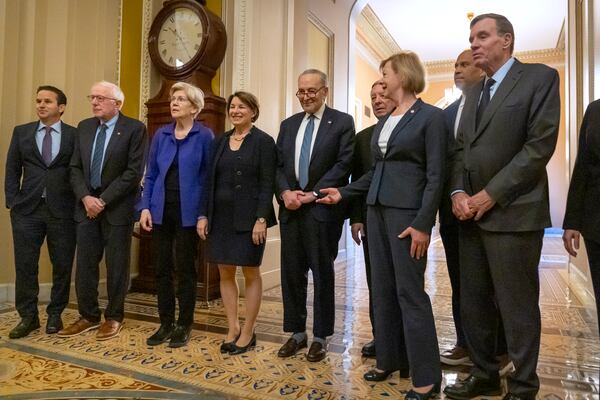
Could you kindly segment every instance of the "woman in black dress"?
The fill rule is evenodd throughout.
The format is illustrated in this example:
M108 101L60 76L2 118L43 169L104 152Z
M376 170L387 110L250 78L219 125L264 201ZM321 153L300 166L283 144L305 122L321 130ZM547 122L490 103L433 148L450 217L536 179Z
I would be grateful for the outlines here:
M224 134L216 143L209 189L208 221L204 231L200 233L202 239L208 238L208 258L209 262L218 264L220 275L220 290L228 321L228 333L221 347L221 353L240 354L245 352L256 344L255 323L260 308L262 293L262 281L259 268L263 256L267 233L267 228L277 224L272 201L277 155L276 145L272 137L254 126L259 114L259 105L255 96L246 92L237 92L229 97L227 104L229 117L234 129ZM245 280L246 313L244 326L240 327L238 316L238 286L235 278L237 267L241 265Z

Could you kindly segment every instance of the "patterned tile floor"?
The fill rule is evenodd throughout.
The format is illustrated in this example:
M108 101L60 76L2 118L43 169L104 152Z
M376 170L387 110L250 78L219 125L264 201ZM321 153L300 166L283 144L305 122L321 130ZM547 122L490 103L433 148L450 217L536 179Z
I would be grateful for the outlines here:
M217 301L196 310L194 331L190 345L180 349L170 349L164 346L152 348L145 345L145 339L157 328L157 315L154 296L133 292L128 295L126 325L119 338L105 342L96 342L92 331L75 338L62 339L37 331L25 339L8 340L8 332L19 320L12 304L0 304L0 398L15 399L256 399L371 399L402 398L411 383L395 374L386 382L371 384L362 380L362 374L373 366L374 361L360 357L360 347L371 339L367 300L368 296L362 261L358 259L336 264L336 333L331 339L329 356L321 363L307 363L302 353L288 360L277 359L276 350L288 337L281 331L282 309L280 287L266 291L257 327L258 345L254 351L235 357L220 354L219 349L226 323L221 303ZM567 258L558 237L546 237L540 266L542 315L543 321L541 353L538 369L542 384L539 399L599 399L600 346L595 311L591 302L566 269ZM427 290L432 299L441 349L450 348L454 342L454 330L451 316L450 289L441 242L437 240L431 245L427 275ZM467 370L459 368L444 369L444 384L453 382ZM63 315L68 324L77 318L76 305L71 304Z

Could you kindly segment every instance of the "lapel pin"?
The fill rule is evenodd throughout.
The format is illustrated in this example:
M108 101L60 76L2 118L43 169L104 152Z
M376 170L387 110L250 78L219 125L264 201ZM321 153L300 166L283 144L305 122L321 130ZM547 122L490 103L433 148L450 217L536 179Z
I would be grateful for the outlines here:
M121 132L117 132L117 135L120 136L121 134Z
M411 108L410 113L414 113L414 109L412 109Z
M333 122L330 120L328 120L328 124L331 124Z

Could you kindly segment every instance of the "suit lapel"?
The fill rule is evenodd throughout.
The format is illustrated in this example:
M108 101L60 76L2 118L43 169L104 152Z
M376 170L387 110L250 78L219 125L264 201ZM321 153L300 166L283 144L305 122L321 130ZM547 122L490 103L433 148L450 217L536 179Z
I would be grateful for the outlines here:
M374 151L378 158L385 158L378 143L381 132L384 125L391 114L388 114L380 119L376 125L373 131L370 148L372 152Z
M291 158L292 162L286 163L288 176L293 178L294 182L296 179L295 164L294 160L295 158L296 140L300 126L305 115L305 113L303 112L295 115L289 118L293 118L290 122L289 127L290 131L289 136L290 141L289 145L289 151L287 157Z
M103 161L102 170L103 171L113 151L118 145L121 139L122 133L125 123L121 113L120 113L113 130L111 137L105 152Z
M65 135L66 130L63 122L61 120L60 146L58 154L57 155L52 161L50 165L53 165L66 150L67 148L67 143L66 133Z
M398 123L392 132L388 141L388 145L386 151L386 156L389 152L390 146L398 135L401 130L411 121L414 116L418 111L423 103L421 99L417 99L417 100L412 106L403 116Z
M314 155L318 153L318 148L323 142L323 138L327 133L333 123L333 121L330 114L331 114L329 107L325 106L325 108L319 126L315 140L315 142L311 153L310 162L314 159Z
M501 105L516 85L520 78L523 70L521 63L516 60L510 69L493 96L483 114L475 135L473 136L472 140L474 140L478 137L488 124L500 105Z
M36 139L36 136L39 125L39 123L36 123L30 132L28 138L30 142L32 149L33 147L34 152L33 152L38 160L45 166L45 163L38 147Z

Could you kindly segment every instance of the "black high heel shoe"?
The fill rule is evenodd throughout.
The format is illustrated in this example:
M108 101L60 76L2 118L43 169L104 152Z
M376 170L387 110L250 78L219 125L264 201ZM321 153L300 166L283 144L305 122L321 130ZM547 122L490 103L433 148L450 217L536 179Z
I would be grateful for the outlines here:
M425 393L418 393L411 389L405 396L405 400L427 400L436 396L440 392L440 388L441 384L439 383L435 383L437 384L434 384L431 390Z
M225 353L231 352L234 348L235 343L236 343L239 338L241 333L235 337L233 341L229 342L223 342L220 346L220 353L224 354Z
M247 352L248 350L256 345L257 338L255 333L253 333L251 341L246 345L244 346L238 346L237 344L233 343L233 348L230 352L229 350L229 355L238 355Z
M363 375L364 379L368 381L373 381L377 382L386 380L392 373L397 370L388 370L380 371L373 369ZM410 377L410 372L408 368L401 368L399 371L400 378L405 378L405 379Z

